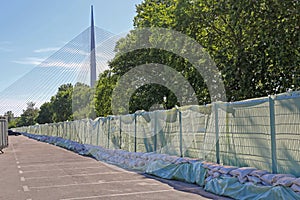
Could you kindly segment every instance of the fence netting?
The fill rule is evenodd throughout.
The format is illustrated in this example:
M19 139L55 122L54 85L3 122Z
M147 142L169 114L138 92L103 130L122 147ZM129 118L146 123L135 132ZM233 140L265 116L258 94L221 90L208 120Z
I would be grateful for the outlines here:
M0 116L0 150L1 150L7 147L8 145L8 135L7 122L6 118L1 118Z
M150 112L139 111L133 114L118 116L101 117L94 120L89 119L17 128L16 131L61 137L82 143L100 146L111 149L120 149L132 152L153 152L202 159L227 165L241 166L250 166L278 173L291 173L300 177L300 148L300 92L293 92L267 97L231 103L217 102L210 105L201 106L195 105L182 107L175 109Z

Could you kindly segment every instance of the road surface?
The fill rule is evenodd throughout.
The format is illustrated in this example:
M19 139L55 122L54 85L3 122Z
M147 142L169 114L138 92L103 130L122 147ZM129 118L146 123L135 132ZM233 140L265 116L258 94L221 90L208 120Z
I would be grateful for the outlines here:
M126 199L130 200L141 199L145 200L150 199L161 200L173 199L171 200L194 199L202 200L207 199L226 199L206 192L196 185L179 182L160 179L153 177L122 169L115 166L100 162L88 157L81 156L72 152L56 146L36 141L23 136L9 136L9 147L4 150L4 154L0 154L0 200L82 200L87 199L91 200L98 199Z

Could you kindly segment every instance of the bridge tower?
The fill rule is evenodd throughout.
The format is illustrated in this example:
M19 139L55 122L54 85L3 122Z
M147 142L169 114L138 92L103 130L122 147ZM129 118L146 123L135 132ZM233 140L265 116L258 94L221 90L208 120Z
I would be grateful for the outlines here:
M91 34L90 57L90 87L94 87L96 83L96 57L95 40L95 36L94 21L93 10L93 6L91 6Z

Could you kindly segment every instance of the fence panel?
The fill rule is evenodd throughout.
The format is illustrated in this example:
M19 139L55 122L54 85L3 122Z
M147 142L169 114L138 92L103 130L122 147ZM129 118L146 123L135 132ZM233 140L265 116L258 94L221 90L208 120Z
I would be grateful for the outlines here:
M245 102L242 104L226 104L218 109L219 132L220 156L221 163L228 165L241 166L251 166L267 170L272 171L272 160L270 124L269 102L267 98L265 100L257 102Z
M280 173L290 173L300 176L300 104L300 92L295 92L291 94L282 94L275 96L230 103L219 102L204 106L187 106L175 109L150 112L138 112L134 114L119 116L112 116L105 118L98 118L94 121L85 119L71 122L63 122L55 124L38 125L19 128L15 130L31 133L58 136L84 143L102 146L113 149L119 148L127 151L148 152L154 151L173 155L199 158L227 165L244 166L252 166L257 168Z
M297 98L277 99L275 101L275 114L276 118L275 122L276 134L276 143L278 170L279 173L291 173L300 176L299 165L300 167L300 105L300 99L298 96Z
M8 136L7 121L5 118L0 118L0 151L8 146Z

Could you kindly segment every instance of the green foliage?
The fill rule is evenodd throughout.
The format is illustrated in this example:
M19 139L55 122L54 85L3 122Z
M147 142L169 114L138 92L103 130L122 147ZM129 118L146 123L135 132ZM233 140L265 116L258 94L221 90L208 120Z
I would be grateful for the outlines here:
M300 33L299 29L300 19L300 2L292 0L284 1L269 1L265 0L259 1L255 0L251 1L223 0L218 1L206 0L195 0L191 1L181 0L144 0L137 8L137 14L134 20L135 27L163 27L179 31L196 40L212 57L221 73L225 86L228 101L239 100L263 96L276 93L284 92L289 88L295 89L300 88ZM202 78L188 61L171 53L156 49L143 49L125 53L134 43L139 43L140 37L131 32L126 38L119 41L116 47L116 57L110 62L111 72L120 77L136 66L147 63L159 63L167 65L177 70L190 82L196 93L199 103L209 103L210 99L209 92ZM137 89L131 100L131 113L136 110L149 108L149 104L154 103L151 98L156 99L158 103L166 91L155 84ZM168 41L167 37L155 42L150 35L144 34L143 39L148 38L148 43ZM171 106L177 102L172 102ZM198 52L190 52L196 54Z
M107 70L100 74L98 82L96 87L95 98L95 108L97 116L107 116L112 114L111 102L112 94L113 90L118 79L118 75L114 74L112 74L110 70Z
M15 119L11 121L8 123L8 129L15 128L17 127L17 119Z
M72 84L64 84L59 87L57 93L53 96L52 96L50 101L43 104L40 108L39 114L36 120L38 123L42 124L46 123L59 122L76 119L91 118L95 118L96 116L94 109L94 90L87 85L82 83L76 83L74 88Z
M138 110L153 111L153 110L168 109L173 108L177 102L177 99L175 95L167 88L161 85L153 84L147 84L137 89L133 95L132 96L129 105L129 113L133 113ZM164 97L166 98L166 102L164 102Z
M43 104L40 108L39 114L36 121L40 124L51 123L53 122L53 111L52 104L49 102L47 102Z
M72 100L73 118L76 119L91 118L95 118L96 116L94 108L94 89L90 88L88 85L81 83L76 83L74 87Z
M60 86L56 95L51 98L51 101L53 113L53 121L56 122L60 122L64 121L71 120L73 119L72 110L72 100L73 88L72 84L65 84L61 86Z
M14 117L14 113L12 111L8 111L3 115L6 117L8 124L8 129L15 128L17 125L17 118Z
M187 1L178 0L175 11L176 21L175 29L184 33L195 39L202 45L203 45L213 58L222 74L225 84L228 100L238 100L262 96L275 93L284 92L289 88L299 88L300 56L299 58L300 38L299 32L300 16L300 2L291 0L285 1L269 1L265 0L261 1L246 1L228 0L214 1L210 0L206 1L201 0Z
M16 126L20 127L23 126L28 126L36 124L36 118L38 117L39 109L34 107L36 103L30 102L28 104L27 102L27 106L26 110L23 110L23 112L18 120L17 119Z

